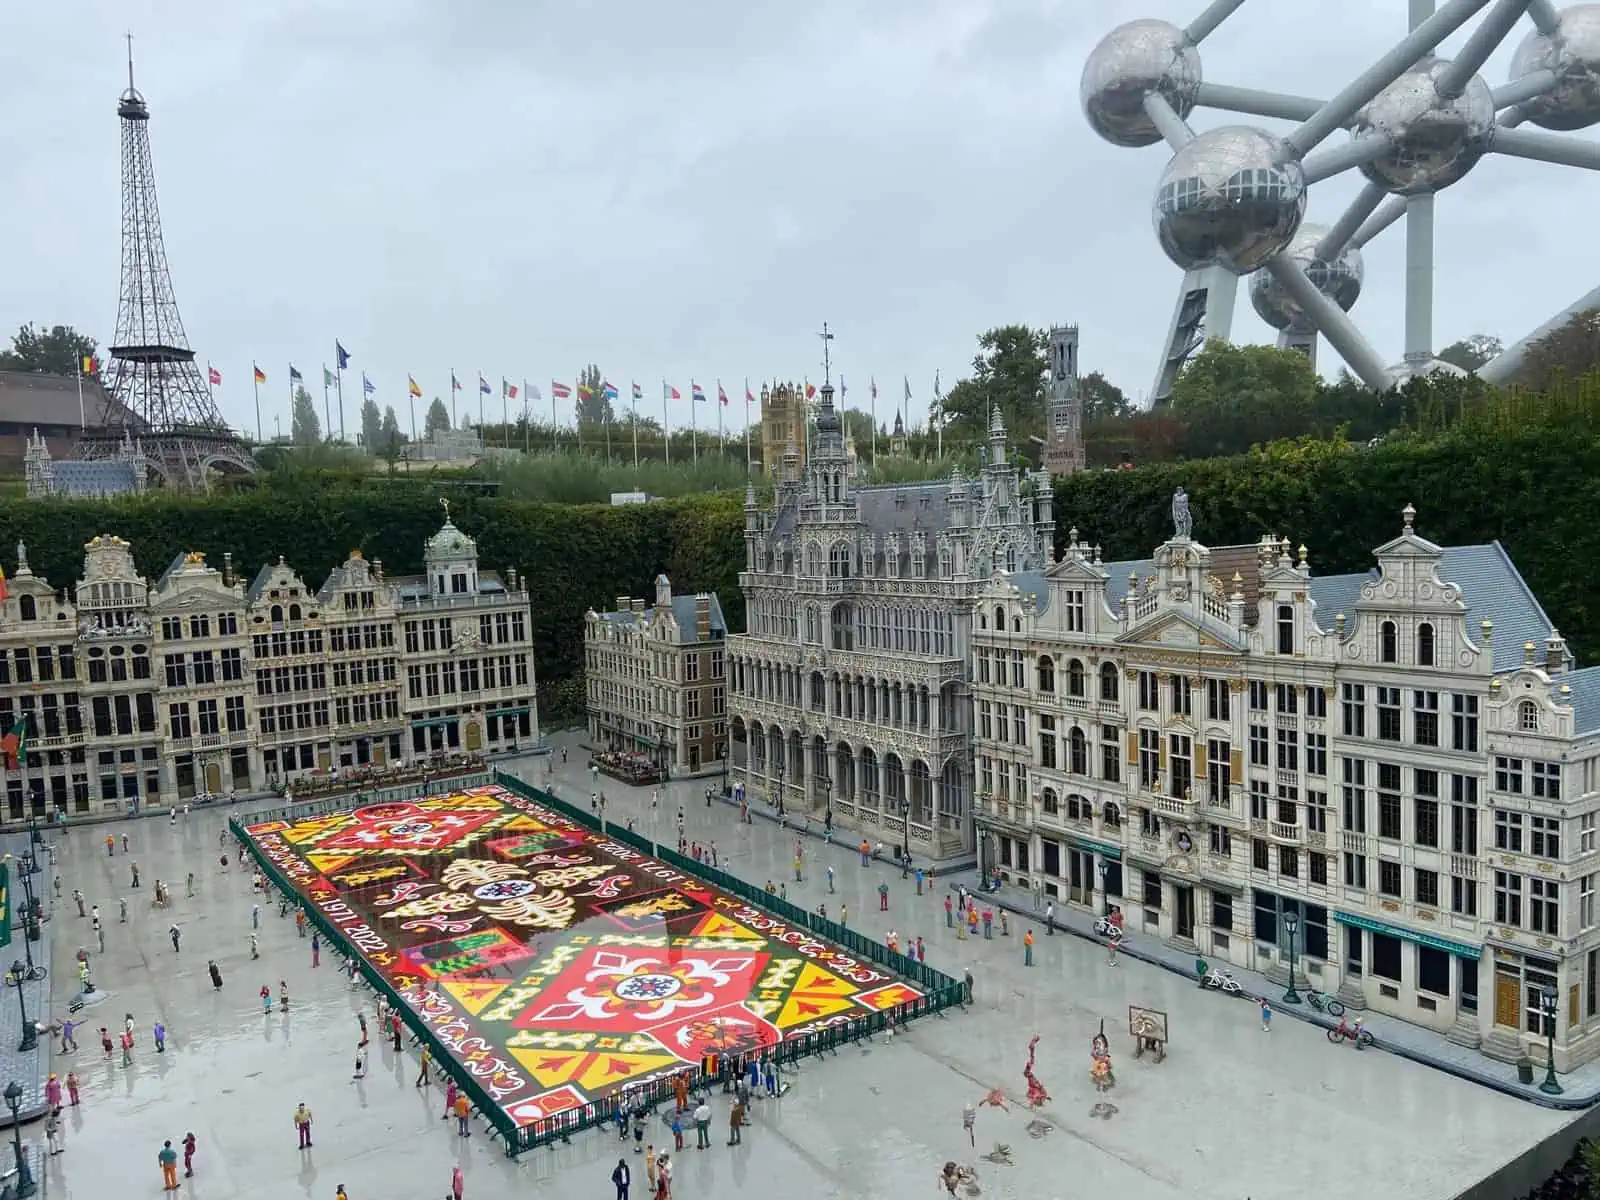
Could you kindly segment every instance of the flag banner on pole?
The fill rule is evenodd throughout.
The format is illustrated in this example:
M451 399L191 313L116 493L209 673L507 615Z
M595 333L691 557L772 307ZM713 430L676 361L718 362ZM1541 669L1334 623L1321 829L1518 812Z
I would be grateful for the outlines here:
M267 382L267 377L265 372L260 369L258 365L253 364L254 383L259 384L263 384Z
M82 356L80 367L81 373L93 375L98 371L98 361L96 357L92 355Z
M516 385L511 385L508 381L502 378L502 395L507 398L516 399L518 395L518 389Z
M479 386L478 390L480 394L488 395L492 394L492 389L485 379L480 373L478 382Z
M334 373L325 367L323 367L324 379L324 387L333 387L336 381Z
M602 394L606 400L616 400L620 397L618 389L607 381L602 383Z
M806 399L810 400L815 398L817 391L816 387L807 382L804 389Z
M208 363L208 381L211 386L220 386L222 383L222 375L220 371Z
M907 377L903 377L904 381L904 401L908 403L912 400L912 389L910 388L908 375Z
M744 396L746 407L755 402L755 398L747 381L745 382Z
M875 400L879 394L875 380L875 376L871 380L869 390L871 399Z
M730 403L728 396L719 379L717 385L718 398L719 402L722 406L726 406Z
M462 385L452 370L451 375L451 391L456 392L462 390Z
M692 402L697 403L705 403L707 398L704 389L697 383L691 381L691 392Z
M592 399L594 391L591 386L580 382L577 386L577 394L580 399Z
M633 382L631 386L632 398L635 402L643 398L643 389L637 382Z
M542 392L538 385L524 385L528 388L526 395L529 400L543 400Z
M847 394L847 390L844 377L841 374L839 389L841 408L844 404L845 398Z
M663 383L663 393L664 399L670 399L674 400L681 399L681 394L678 388Z
M351 356L347 350L336 339L336 352L337 368L341 371L349 366Z
M375 393L376 389L374 384L368 379L364 371L362 375L363 396L369 396Z
M564 383L557 381L552 381L551 388L552 397L561 399L570 398L572 394L572 390L570 386Z
M9 592L4 573L3 568L0 568L0 603L9 598Z
M303 377L301 372L291 364L289 366L289 378L291 383L303 383Z
M408 374L408 392L411 397L420 398L423 394L422 390L414 378Z

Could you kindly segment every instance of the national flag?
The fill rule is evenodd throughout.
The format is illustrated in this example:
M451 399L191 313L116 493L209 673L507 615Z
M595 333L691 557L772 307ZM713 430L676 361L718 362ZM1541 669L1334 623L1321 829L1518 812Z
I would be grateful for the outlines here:
M221 372L214 367L208 364L208 383L212 386L220 386L222 383L222 377Z
M0 567L0 603L9 598L9 591L4 574L3 567Z
M664 400L669 399L676 400L681 398L681 394L677 388L669 385L663 382L663 390Z
M556 381L552 381L551 388L552 397L558 399L563 399L570 398L572 394L572 390L570 386L562 382Z
M878 389L875 381L875 377L872 377L870 384L870 398L875 401L878 395Z
M543 400L541 389L537 385L524 384L527 399L531 401Z
M636 381L631 384L631 395L633 400L637 401L643 397L643 389Z
M26 756L27 718L23 717L16 721L0 741L0 751L4 754L6 770L16 770Z
M904 401L908 403L912 400L912 389L910 388L908 375L907 377L903 377L904 381Z
M577 395L580 400L592 399L594 391L591 386L580 382L577 387Z
M807 382L804 389L806 399L810 400L815 398L817 391L816 387Z
M291 383L303 383L303 375L291 363L289 366L289 379Z
M841 377L839 388L839 394L841 403L842 405L847 394L847 390L844 378L842 375Z
M362 376L363 392L364 396L369 396L375 393L376 389L363 371Z
M99 374L100 366L100 361L96 355L88 355L82 357L81 364L81 371L86 374L93 375Z
M336 352L337 368L341 371L349 366L351 356L347 350L336 339Z
M486 395L492 394L492 389L480 372L478 393Z
M756 401L747 380L745 386L745 404L748 406Z
M704 389L697 383L691 380L691 394L692 402L697 403L705 403L707 398Z
M422 390L414 378L408 375L408 392L411 397L420 398L423 394Z
M454 374L452 369L451 376L451 388L452 392L462 391L462 386L460 382Z
M619 397L618 389L607 381L602 383L602 390L604 398L608 400L617 400Z
M518 395L518 389L516 385L511 385L503 377L502 382L502 391L503 397L511 399L516 399Z
M324 384L325 388L336 386L337 381L334 373L330 371L324 365L323 369L324 377Z
M254 384L263 384L267 382L267 377L264 371L261 370L258 365L253 364Z
M719 403L723 406L728 406L729 400L726 392L718 379L717 387Z

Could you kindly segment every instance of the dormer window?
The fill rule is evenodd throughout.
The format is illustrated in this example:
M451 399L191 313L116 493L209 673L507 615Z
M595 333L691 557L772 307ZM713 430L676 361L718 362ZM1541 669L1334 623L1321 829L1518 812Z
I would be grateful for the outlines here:
M994 629L1002 633L1006 628L1005 611L1003 606L996 606L994 609Z
M457 595L463 595L467 593L467 575L462 572L456 572L451 574L451 593Z
M1397 663L1397 628L1393 621L1384 621L1380 628L1380 640L1379 653L1380 661L1384 663Z
M37 619L36 601L33 596L24 594L19 599L19 613L22 621L32 621Z
M1293 605L1280 604L1276 606L1277 622L1277 653L1282 654L1293 654L1295 649Z
M1538 705L1533 700L1522 700L1518 706L1518 712L1517 727L1520 732L1535 733L1539 732L1540 724Z
M1435 666L1435 642L1433 626L1429 623L1422 623L1417 629L1416 652L1416 661L1419 666Z

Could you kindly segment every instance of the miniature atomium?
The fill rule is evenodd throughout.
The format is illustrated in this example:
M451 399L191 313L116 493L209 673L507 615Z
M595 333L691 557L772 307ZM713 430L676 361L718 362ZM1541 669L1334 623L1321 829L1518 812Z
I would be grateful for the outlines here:
M1080 80L1080 101L1089 124L1102 138L1119 147L1136 148L1157 144L1163 138L1146 113L1144 102L1147 95L1161 95L1182 119L1191 114L1202 78L1199 51L1184 31L1165 21L1142 18L1119 26L1104 37L1089 56Z
M1519 81L1539 71L1550 70L1557 78L1553 89L1521 105L1527 121L1551 131L1566 132L1579 130L1600 122L1600 3L1581 3L1565 9L1558 14L1558 33L1552 37L1536 30L1524 39L1513 56L1510 72L1511 81Z
M1403 361L1390 367L1391 387L1400 388L1415 379L1438 375L1462 377L1468 374L1464 369L1450 362L1437 358L1419 362Z
M1238 275L1248 274L1285 249L1300 226L1306 204L1306 186L1300 162L1291 156L1282 140L1259 128L1227 125L1198 135L1174 154L1159 180L1153 210L1157 236L1169 259L1185 270L1218 264Z
M1329 233L1328 227L1310 222L1302 224L1283 253L1301 267L1317 290L1345 311L1349 311L1359 297L1364 277L1364 260L1359 249L1348 244L1329 262L1316 257L1316 249ZM1279 330L1309 328L1308 324L1299 305L1267 271L1258 271L1250 278L1250 299L1255 312L1269 325Z
M1359 168L1371 182L1394 194L1409 195L1439 191L1463 178L1491 147L1496 126L1494 100L1488 85L1477 74L1471 77L1459 96L1446 99L1437 90L1438 76L1451 65L1448 60L1430 56L1417 62L1364 107L1358 117L1354 131L1357 137L1377 135L1389 137L1394 145L1384 154Z

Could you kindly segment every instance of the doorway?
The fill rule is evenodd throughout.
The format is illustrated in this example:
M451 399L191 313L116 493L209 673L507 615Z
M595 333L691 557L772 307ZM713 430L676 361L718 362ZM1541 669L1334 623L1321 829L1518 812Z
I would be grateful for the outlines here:
M1521 989L1520 974L1513 969L1509 971L1501 967L1495 973L1495 1025L1515 1029L1521 1028L1521 1009L1520 1005Z
M1173 890L1175 905L1174 933L1177 938L1194 941L1195 912L1194 893L1192 886L1182 885L1174 885Z
M701 765L701 746L697 743L692 743L689 747L689 768L692 773L698 771Z
M212 795L220 794L222 790L221 773L221 763L215 760L206 762L204 769L205 790Z
M1068 872L1068 898L1071 902L1089 906L1093 903L1094 857L1092 852L1069 847L1067 856Z

